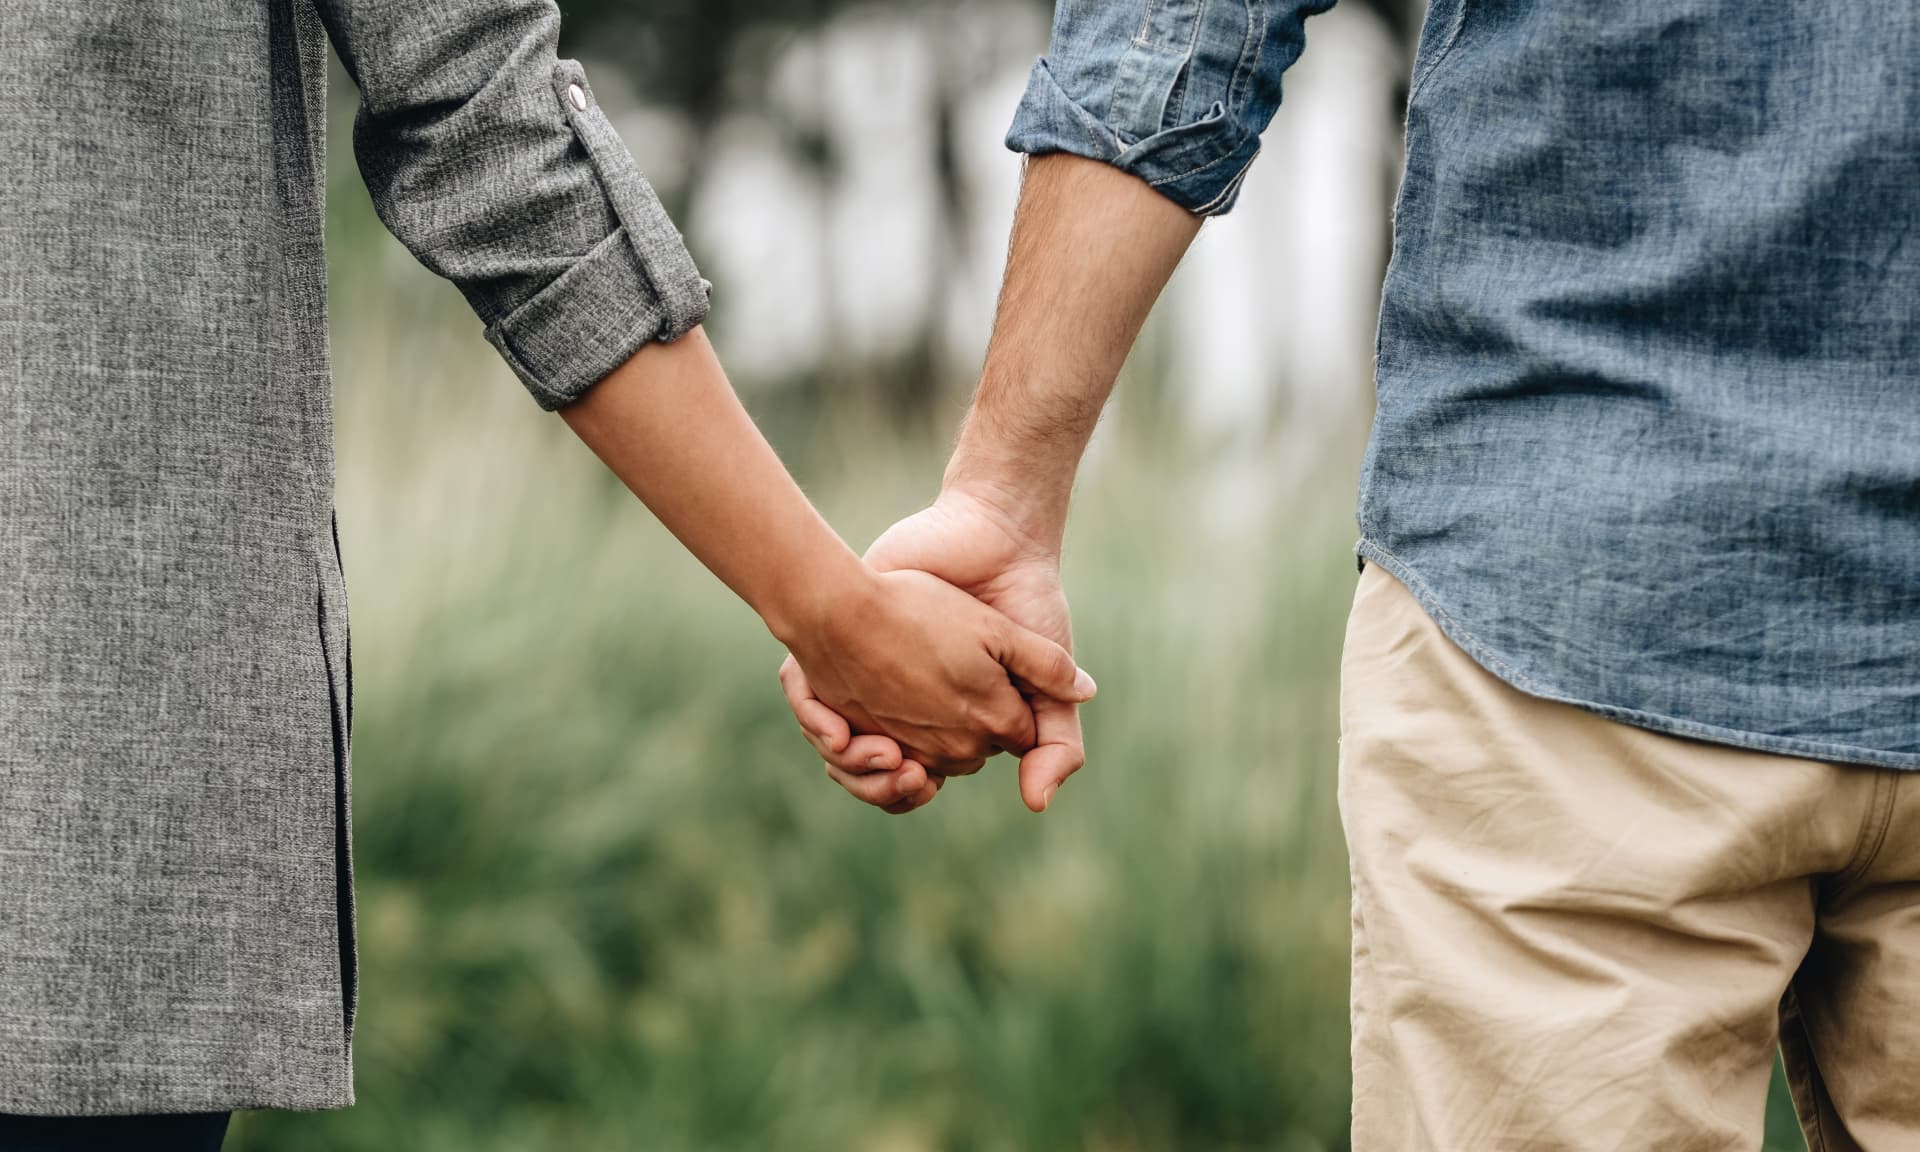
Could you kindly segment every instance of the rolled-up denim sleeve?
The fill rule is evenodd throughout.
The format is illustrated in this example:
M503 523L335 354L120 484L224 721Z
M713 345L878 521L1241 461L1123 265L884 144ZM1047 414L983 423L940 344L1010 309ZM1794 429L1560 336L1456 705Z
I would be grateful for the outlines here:
M1229 211L1281 100L1281 76L1304 50L1306 18L1330 9L1335 0L1057 0L1049 52L1036 63L1006 142L1011 149L1030 154L1066 152L1109 163L1139 177L1194 214L1213 215Z
M319 0L320 15L362 98L353 136L360 169L382 221L425 265L457 285L486 326L486 334L543 408L559 408L577 398L649 342L677 339L706 318L709 294L679 233L597 104L580 64L556 57L560 15L552 0Z

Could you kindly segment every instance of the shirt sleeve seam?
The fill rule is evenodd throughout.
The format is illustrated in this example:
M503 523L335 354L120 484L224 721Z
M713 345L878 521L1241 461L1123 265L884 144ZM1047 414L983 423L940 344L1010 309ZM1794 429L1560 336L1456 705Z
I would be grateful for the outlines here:
M485 330L487 337L543 408L555 409L573 401L647 344L677 338L705 318L700 311L683 316L670 315L650 291L625 229L619 227L541 291ZM599 316L599 324L575 325Z
M1235 158L1246 143L1246 136L1228 129L1227 139L1230 143L1223 154L1205 163L1177 173L1148 180L1150 185L1156 188L1175 183L1203 174ZM1122 153L1123 161L1126 154Z

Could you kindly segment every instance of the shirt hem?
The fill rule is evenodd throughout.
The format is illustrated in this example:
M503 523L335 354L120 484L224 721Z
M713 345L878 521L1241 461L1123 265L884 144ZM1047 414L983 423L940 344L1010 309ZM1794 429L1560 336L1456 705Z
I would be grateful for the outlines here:
M1759 752L1819 761L1907 771L1920 771L1920 754L1895 752L1770 735L1693 721L1613 704L1587 700L1526 675L1476 637L1447 608L1413 569L1379 542L1363 536L1355 551L1366 562L1376 563L1405 586L1442 632L1485 670L1517 690L1541 700L1574 706L1616 721L1658 733Z
M219 1112L266 1111L319 1112L347 1110L355 1106L355 1093L349 1088L328 1094L286 1093L214 1093L202 1096L170 1094L149 1097L141 1096L115 1097L109 1100L76 1102L66 1096L50 1099L32 1095L0 1097L0 1113L67 1119L122 1116L185 1115Z
M1014 152L1033 156L1064 152L1097 161L1139 178L1182 209L1196 216L1224 215L1233 208L1249 168L1260 151L1259 133L1241 133L1224 105L1197 122L1150 131L1127 143L1112 125L1098 117L1063 87L1044 57L1033 67L1026 90L1006 138L1006 146Z

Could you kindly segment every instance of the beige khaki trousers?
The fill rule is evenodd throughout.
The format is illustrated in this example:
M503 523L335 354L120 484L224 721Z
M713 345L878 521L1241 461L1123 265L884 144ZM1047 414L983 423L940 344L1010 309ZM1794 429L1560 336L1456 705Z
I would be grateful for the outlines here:
M1920 1150L1920 780L1889 771L1803 760L1668 737L1523 694L1487 672L1445 636L1401 583L1372 564L1363 572L1349 624L1343 668L1340 798L1353 875L1353 1147L1356 1152L1529 1152L1627 1150L1756 1152L1759 1147L1775 1042L1783 1049L1797 1107L1813 1152Z

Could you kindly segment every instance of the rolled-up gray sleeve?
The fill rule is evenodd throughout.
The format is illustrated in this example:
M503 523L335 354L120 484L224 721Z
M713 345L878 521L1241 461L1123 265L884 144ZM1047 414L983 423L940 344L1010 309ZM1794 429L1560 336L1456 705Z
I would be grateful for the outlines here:
M457 285L486 326L486 335L544 408L560 408L578 397L649 342L677 339L705 320L709 293L679 233L597 104L580 65L556 57L560 15L552 0L318 0L336 50L362 93L353 139L360 169L381 220L425 265Z

